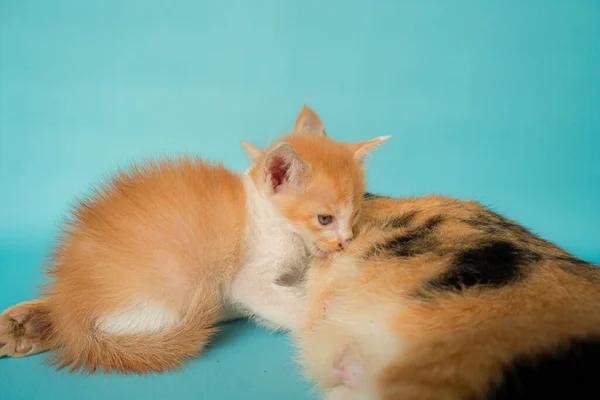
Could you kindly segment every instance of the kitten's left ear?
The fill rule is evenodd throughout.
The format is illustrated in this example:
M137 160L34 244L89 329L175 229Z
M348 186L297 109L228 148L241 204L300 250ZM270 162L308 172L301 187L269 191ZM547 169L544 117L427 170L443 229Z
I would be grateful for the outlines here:
M263 153L260 149L253 145L245 141L240 141L240 144L243 150L250 160L252 162L256 161L262 154Z
M263 167L265 180L271 188L268 189L274 193L278 193L287 188L299 189L303 185L304 179L311 168L310 164L306 161L296 152L292 146L286 143L279 143L273 148L267 151Z
M322 121L315 111L309 107L305 105L301 110L297 118L294 128L293 133L302 133L318 135L322 136L326 136L325 129Z
M361 163L363 162L366 157L374 150L382 144L391 138L391 136L382 136L367 141L356 143L348 144L348 146L354 154L354 159Z

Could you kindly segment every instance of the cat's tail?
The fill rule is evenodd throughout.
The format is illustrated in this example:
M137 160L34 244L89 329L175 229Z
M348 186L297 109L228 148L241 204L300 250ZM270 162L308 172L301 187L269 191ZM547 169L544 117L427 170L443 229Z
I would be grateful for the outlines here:
M106 372L141 373L161 372L178 369L189 359L197 356L217 330L214 325L218 322L221 304L220 298L210 291L196 294L192 306L178 323L172 328L162 332L138 334L109 334L100 332L91 320L81 324L75 323L74 318L51 319L52 329L50 339L55 350L50 361L60 369L68 368L73 372L92 372L99 370ZM68 321L72 324L69 326L63 325Z

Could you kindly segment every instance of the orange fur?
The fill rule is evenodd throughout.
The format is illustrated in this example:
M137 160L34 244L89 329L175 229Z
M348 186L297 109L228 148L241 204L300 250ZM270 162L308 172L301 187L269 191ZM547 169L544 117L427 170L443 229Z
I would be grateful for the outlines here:
M348 144L325 140L326 136L304 134L297 132L275 143L263 153L259 154L257 149L251 149L257 161L256 165L261 165L271 150L281 143L289 144L301 159L305 160L311 167L301 178L310 183L302 186L301 190L292 190L286 193L282 193L274 199L282 214L308 237L327 230L315 220L315 214L332 215L350 231L355 221L354 216L358 212L365 189L363 161L365 155L386 141L390 137L382 137L359 143ZM316 249L326 252L339 251L340 235L336 232L322 234L314 243ZM257 182L262 172L259 168L252 168L250 173ZM296 124L302 126L307 124L299 120Z
M367 399L447 399L484 398L492 386L503 383L503 372L519 357L535 357L565 346L572 340L600 336L600 270L571 256L559 248L533 235L512 222L493 215L476 203L460 201L437 196L413 199L373 199L365 201L356 239L345 252L316 262L308 272L309 310L308 324L297 333L301 364L305 367L309 378L328 394L328 398ZM457 272L457 260L464 254L480 254L488 243L513 244L524 256L513 281L502 275L494 276L498 283L472 284L468 281L473 271L464 270L463 286L443 286L439 278ZM333 371L348 351L365 373L357 387L347 386ZM491 263L495 258L482 259Z
M317 214L326 213L336 218L348 208L352 214L359 205L364 187L364 172L360 164L362 157L386 139L379 139L349 146L326 137L320 118L307 106L300 113L293 132L279 140L263 153L252 145L244 145L254 162L250 170L251 184L245 178L226 169L191 157L147 163L119 173L100 189L78 205L64 229L50 263L49 273L51 280L41 299L8 309L0 317L0 355L22 356L52 349L54 362L60 367L86 371L97 370L146 373L177 368L187 359L199 353L215 331L214 325L221 320L261 313L261 306L271 306L272 298L257 299L259 285L272 286L273 282L260 282L262 254L254 255L259 249L247 247L255 231L264 221L251 221L249 185L254 185L260 196L268 198L293 228L292 234L301 236L309 247L335 241L328 249L338 250L339 237L323 233L329 228L317 225ZM262 242L268 252L297 258L306 257L304 249L272 249ZM303 297L286 294L288 298L304 307ZM352 220L343 219L343 230L351 230Z
M74 213L75 222L68 227L55 253L50 272L52 280L45 294L52 328L51 342L56 349L55 358L58 365L78 368L144 372L174 368L201 349L215 330L210 328L218 321L222 295L243 257L244 202L245 196L241 180L221 166L213 166L192 158L151 164L117 176L107 187L80 206ZM136 335L114 335L98 332L95 322L105 314L141 305L150 300L158 301L177 315L179 322L167 331L156 334Z

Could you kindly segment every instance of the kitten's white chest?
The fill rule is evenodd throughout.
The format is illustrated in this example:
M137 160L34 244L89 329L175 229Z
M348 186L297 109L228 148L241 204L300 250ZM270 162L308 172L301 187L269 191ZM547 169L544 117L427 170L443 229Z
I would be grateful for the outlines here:
M248 222L246 234L246 247L245 257L231 283L229 296L234 305L245 310L247 315L258 317L264 324L274 327L291 327L301 323L294 320L300 318L299 314L304 314L306 308L304 291L299 287L286 287L276 284L277 279L290 270L306 268L308 254L301 238L294 231L289 222L280 216L269 201L258 193L249 178L245 181L248 198Z
M304 243L294 230L289 221L282 217L274 208L270 201L258 193L252 182L247 178L245 184L248 195L248 222L246 236L246 256L241 268L259 271L277 271L290 265L290 262L294 262L300 259L305 260L306 252Z
M293 267L297 264L305 261L306 257L306 253L304 245L299 237L283 227L288 222L275 218L266 216L248 227L246 246L246 257L239 270L253 270L257 275L257 279L263 280L267 276L273 277L278 275Z

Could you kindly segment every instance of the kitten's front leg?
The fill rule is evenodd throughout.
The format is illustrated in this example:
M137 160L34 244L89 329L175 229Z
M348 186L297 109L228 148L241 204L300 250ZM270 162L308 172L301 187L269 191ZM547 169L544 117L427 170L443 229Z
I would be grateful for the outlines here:
M304 325L306 317L307 301L303 285L299 284L288 286L278 283L276 278L248 272L240 271L234 278L230 286L230 297L233 302L248 310L250 314L260 318L267 325L277 329L294 330Z

